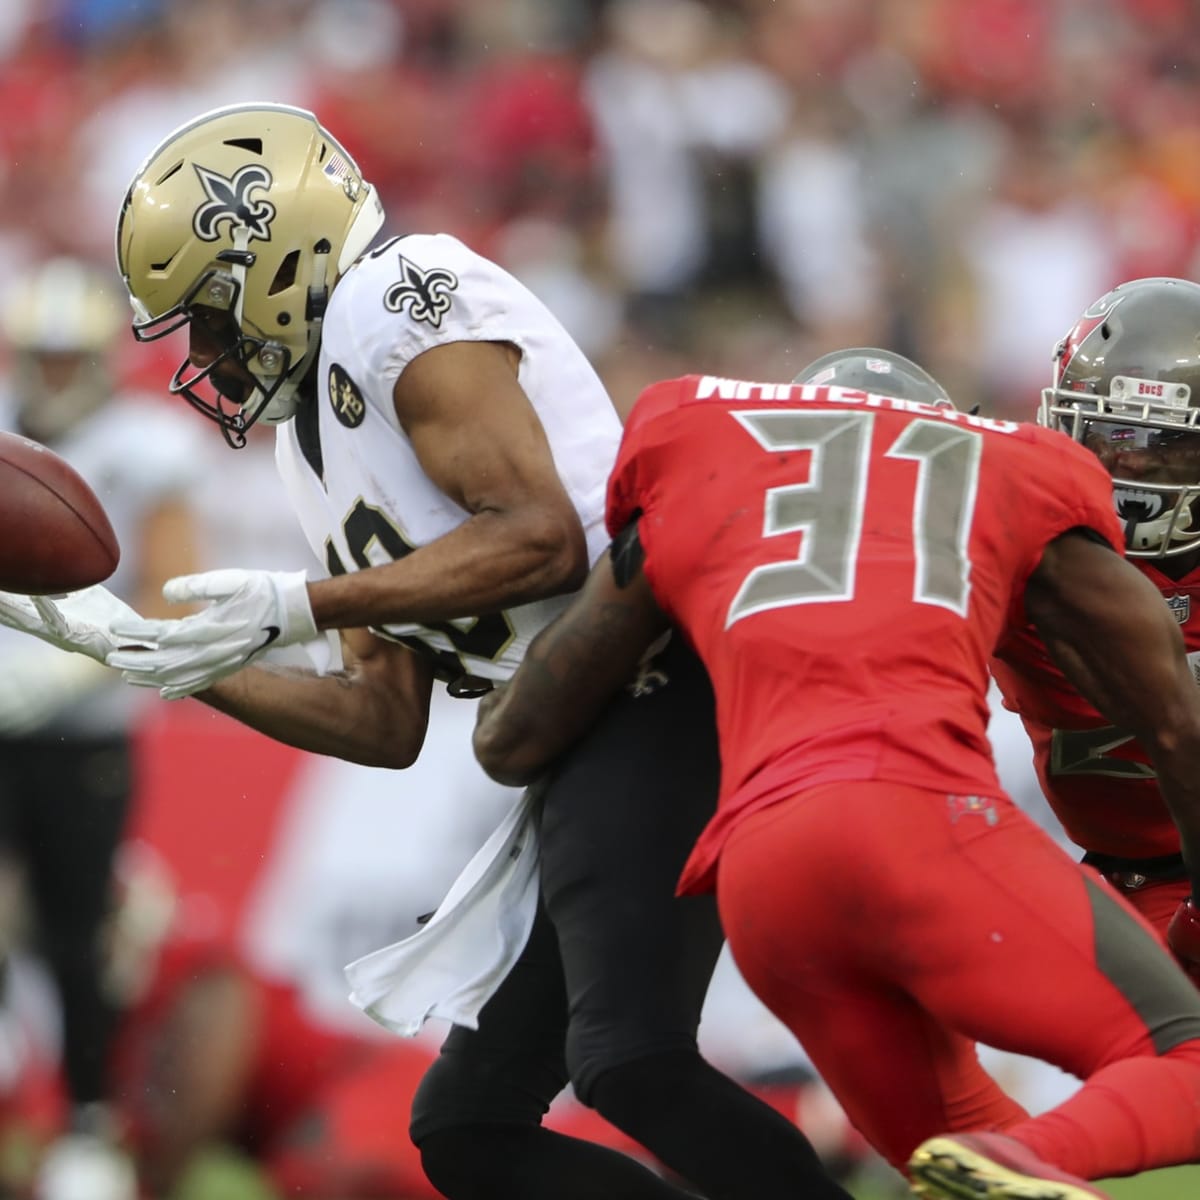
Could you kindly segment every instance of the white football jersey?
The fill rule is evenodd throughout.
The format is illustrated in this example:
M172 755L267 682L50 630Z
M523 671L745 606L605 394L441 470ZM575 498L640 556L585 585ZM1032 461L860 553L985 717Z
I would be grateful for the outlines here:
M561 480L580 517L593 562L608 544L604 521L606 485L621 435L619 419L600 381L584 355L550 311L516 278L449 235L411 235L390 240L360 259L336 285L324 322L315 411L304 411L277 428L276 461L310 545L332 575L385 564L452 531L471 516L427 478L395 413L392 397L397 378L414 358L432 347L456 341L511 342L522 352L518 378L545 430ZM443 678L467 674L493 679L506 679L516 669L531 639L567 602L560 596L478 618L439 623L436 628L394 624L375 631L434 652Z

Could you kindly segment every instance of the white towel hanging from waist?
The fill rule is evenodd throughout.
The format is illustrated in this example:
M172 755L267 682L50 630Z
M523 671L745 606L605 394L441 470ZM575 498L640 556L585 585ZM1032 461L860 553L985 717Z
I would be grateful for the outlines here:
M533 814L534 802L528 790L520 797L491 836L467 864L428 923L413 935L358 959L345 967L352 1002L380 1025L404 1037L416 1036L427 1019L439 1018L477 1029L479 1012L507 974L527 942L538 901L538 846Z

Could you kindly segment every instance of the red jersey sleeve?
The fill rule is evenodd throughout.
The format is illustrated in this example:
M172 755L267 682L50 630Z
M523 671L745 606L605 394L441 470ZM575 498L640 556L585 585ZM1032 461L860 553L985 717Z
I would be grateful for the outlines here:
M1060 434L1061 447L1067 456L1075 490L1073 521L1061 531L1074 526L1085 526L1103 536L1118 553L1124 555L1124 533L1114 507L1111 476L1093 453Z
M660 436L662 423L656 419L677 409L684 398L695 393L696 375L654 383L641 392L627 419L616 462L609 479L607 495L606 522L610 537L614 537L622 531L638 511L644 508L643 490L650 482L645 466L648 453Z
M1032 544L1030 557L1015 582L1010 623L1019 627L1026 622L1022 597L1029 578L1040 563L1046 546L1053 540L1072 529L1083 527L1092 530L1107 541L1118 554L1124 555L1124 534L1113 505L1111 477L1094 454L1064 434L1031 425L1028 433L1039 463L1054 461L1054 474L1046 477L1046 489L1042 499L1045 517L1040 535Z

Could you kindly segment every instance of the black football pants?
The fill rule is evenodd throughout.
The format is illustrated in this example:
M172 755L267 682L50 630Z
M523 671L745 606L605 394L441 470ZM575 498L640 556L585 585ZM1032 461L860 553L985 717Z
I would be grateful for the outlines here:
M713 896L675 899L674 886L691 846L714 810L719 773L712 693L704 670L677 635L545 781L541 802L541 906L524 953L480 1015L478 1031L454 1027L414 1101L411 1131L433 1184L452 1200L666 1199L687 1194L623 1156L540 1129L541 1118L569 1079L582 1099L710 1197L843 1197L841 1189L803 1191L809 1177L825 1181L811 1149L793 1126L705 1063L695 1046L701 1008L723 939ZM766 1183L749 1159L768 1164Z

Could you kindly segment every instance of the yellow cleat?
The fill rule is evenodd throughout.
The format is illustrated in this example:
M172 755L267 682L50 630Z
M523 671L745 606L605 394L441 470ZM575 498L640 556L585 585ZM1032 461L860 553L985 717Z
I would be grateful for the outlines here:
M974 1133L937 1136L922 1143L909 1159L908 1167L913 1193L929 1200L1111 1200L1106 1194L1087 1182L1064 1172L1040 1159L1019 1141L1001 1134Z

